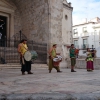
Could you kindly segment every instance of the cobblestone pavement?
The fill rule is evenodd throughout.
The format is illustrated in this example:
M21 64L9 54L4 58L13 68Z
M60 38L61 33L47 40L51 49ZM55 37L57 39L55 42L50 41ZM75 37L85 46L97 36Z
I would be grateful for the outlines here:
M51 73L48 73L48 69L44 68L45 69L34 69L34 67L31 71L35 73L32 75L28 75L26 72L26 75L21 75L20 69L4 69L0 70L0 94L25 94L42 93L54 93L71 94L100 94L100 70L95 70L92 72L88 72L84 69L76 69L77 72L70 72L70 69L60 69L64 72L58 74L54 68Z

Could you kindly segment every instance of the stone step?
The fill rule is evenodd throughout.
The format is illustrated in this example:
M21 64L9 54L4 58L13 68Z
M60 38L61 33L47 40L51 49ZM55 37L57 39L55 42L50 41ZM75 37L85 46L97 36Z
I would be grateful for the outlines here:
M48 65L46 64L36 64L38 63L30 65L33 66L31 67L36 69L39 68L48 68Z
M15 60L6 60L6 63L19 63L20 61L21 60L17 60L13 59Z
M34 63L41 64L46 64L46 61L38 60L38 59L34 61Z
M12 64L8 63L10 64L0 64L0 69L7 68L20 68L21 66L21 65L17 63L16 64Z
M45 92L41 93L29 93L31 94L27 93L25 93L19 94L21 93L18 94L14 93L16 94L13 93L12 95L12 93L8 95L9 94L2 94L4 95L0 94L0 100L16 100L14 99L19 100L26 100L28 98L30 100L100 100L100 93L99 92L95 93L70 93L69 91L69 93L65 91L60 91L62 92L49 92L43 93ZM44 99L41 99L42 98Z
M0 64L0 69L6 68L11 69L18 69L16 68L20 69L21 67L21 65L17 63L9 63L7 64ZM47 64L31 64L31 67L36 69L39 68L48 68Z
M5 63L15 63L13 62L18 63L20 62L20 60L19 56L10 56L12 57L7 56L5 61L7 62ZM44 63L45 65L46 61L45 60L41 60L37 59L36 60L32 61L34 60L31 61L35 63L39 63L43 64Z
M10 57L8 56L7 55L6 60L18 60L21 59L17 56Z

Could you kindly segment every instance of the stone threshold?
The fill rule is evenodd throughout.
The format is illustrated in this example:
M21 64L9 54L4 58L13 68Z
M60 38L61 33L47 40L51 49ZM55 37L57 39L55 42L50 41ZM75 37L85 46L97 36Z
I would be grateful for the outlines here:
M29 93L23 94L15 94L11 93L13 94L0 94L0 100L100 100L100 93L91 93L85 94L87 93L83 94L85 93L75 93L69 94L71 93L67 94L69 93L66 94L62 93L42 93L28 94Z

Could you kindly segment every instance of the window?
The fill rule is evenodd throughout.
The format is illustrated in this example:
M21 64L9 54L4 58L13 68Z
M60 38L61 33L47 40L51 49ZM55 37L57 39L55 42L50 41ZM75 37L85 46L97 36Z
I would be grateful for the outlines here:
M83 44L87 44L87 39L83 39Z
M94 33L95 35L97 32L97 30L95 30Z
M83 27L83 32L87 32L87 27Z
M87 47L87 39L83 39L83 49L86 49Z
M68 18L68 16L66 14L65 17L66 21Z
M78 48L78 40L74 40L74 44L75 48Z
M74 45L78 45L78 40L74 40Z
M74 34L78 34L78 33L77 29L74 29Z

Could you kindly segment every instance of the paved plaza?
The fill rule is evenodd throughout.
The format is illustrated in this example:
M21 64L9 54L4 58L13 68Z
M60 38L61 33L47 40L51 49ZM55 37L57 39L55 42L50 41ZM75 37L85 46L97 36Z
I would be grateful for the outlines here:
M50 97L52 95L51 97L64 97L67 95L70 96L68 95L80 96L80 97L85 95L89 95L92 99L67 99L70 100L100 100L100 81L100 70L95 70L92 72L87 72L86 69L76 69L77 72L70 72L70 69L64 68L60 69L64 72L58 74L54 68L51 73L48 73L48 69L46 68L32 68L32 72L34 72L34 74L32 75L28 75L26 72L26 75L21 75L20 69L7 69L5 68L0 70L0 94L1 94L0 98L5 95L10 94L16 95L20 94L21 95L25 94L29 96L29 94L33 94L33 96L35 92L36 95L35 96L40 95L41 97L41 92L45 97L45 95ZM37 100L68 100L66 99L58 99L54 98L56 99L36 99ZM99 98L99 99L93 99L95 96ZM93 98L91 97L92 95L93 97ZM35 99L31 99L34 100L36 100ZM14 100L13 98L12 100ZM19 98L18 100L20 100ZM0 99L1 100L3 99Z

